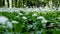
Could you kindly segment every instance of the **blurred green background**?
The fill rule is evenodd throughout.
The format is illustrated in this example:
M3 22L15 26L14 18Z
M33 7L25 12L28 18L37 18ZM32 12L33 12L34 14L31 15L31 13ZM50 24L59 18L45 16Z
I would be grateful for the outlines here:
M44 6L53 7L53 6L57 8L58 7L60 7L60 0L0 0L0 7L6 7L13 8L14 7L18 8L23 7L28 7L26 6L30 7L34 7L32 6L39 7Z

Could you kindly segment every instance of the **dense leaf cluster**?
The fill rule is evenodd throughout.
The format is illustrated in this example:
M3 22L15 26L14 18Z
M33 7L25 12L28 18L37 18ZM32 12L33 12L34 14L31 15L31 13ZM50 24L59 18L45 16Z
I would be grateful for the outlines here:
M47 10L46 12L22 12L21 10L19 13L17 12L10 13L10 12L0 12L0 16L4 16L4 17L7 17L10 22L13 24L13 28L5 28L3 26L0 26L0 34L59 34L60 33L60 29L59 29L60 27L58 25L60 25L60 12L59 11L56 11L54 12L52 11L52 12L48 12ZM17 21L18 23L15 22L15 23L12 23L12 21ZM52 25L53 22L55 25ZM1 23L0 25L2 25ZM57 23L58 25L56 25ZM47 25L49 26L47 27ZM57 28L56 26L58 26ZM47 24L47 23L49 23ZM48 24L49 24L49 25ZM48 29L47 29L48 28Z

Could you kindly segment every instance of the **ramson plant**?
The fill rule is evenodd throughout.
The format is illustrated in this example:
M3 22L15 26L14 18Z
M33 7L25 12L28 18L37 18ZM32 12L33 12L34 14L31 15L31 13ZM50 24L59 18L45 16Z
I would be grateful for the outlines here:
M42 11L39 12L35 11L32 10L32 7L30 11L30 8L29 10L30 12L21 11L17 12L11 12L13 13L9 12L0 12L0 33L3 34L8 34L6 33L13 34L49 34L51 31L52 33L51 34L59 33L57 34L59 34L60 30L59 31L58 27L55 27L50 29L46 29L47 26L46 25L47 23L52 22L54 23L50 23L49 28L51 24L52 27L53 24L60 24L60 12L58 11L50 11L52 12L47 11L43 12L45 11L40 12ZM23 10L22 8L21 10ZM53 25L55 26L57 25ZM27 9L28 9L28 8L27 7ZM34 9L35 9L35 8L34 7ZM47 32L48 32L48 33L47 33Z

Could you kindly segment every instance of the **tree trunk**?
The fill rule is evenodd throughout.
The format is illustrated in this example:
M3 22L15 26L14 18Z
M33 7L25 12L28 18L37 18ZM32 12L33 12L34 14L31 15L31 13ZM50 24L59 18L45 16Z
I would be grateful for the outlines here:
M17 0L15 0L15 7L17 7Z
M3 0L3 6L5 6L5 0Z
M3 0L0 0L0 7L3 7Z
M54 7L58 8L58 0L52 0L53 4Z
M7 0L7 4L9 8L9 0Z
M9 0L9 7L12 8L12 0Z

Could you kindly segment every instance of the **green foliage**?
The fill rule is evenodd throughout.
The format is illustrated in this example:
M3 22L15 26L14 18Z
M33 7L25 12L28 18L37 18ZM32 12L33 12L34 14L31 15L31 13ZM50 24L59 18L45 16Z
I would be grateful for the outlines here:
M53 6L56 5L55 7L59 7L60 6L60 0L11 0L11 1L10 0L7 0L5 1L5 0L0 0L0 7L10 7L11 4L11 7L16 7L16 8L25 7L27 6L27 4L30 4L31 7L33 7L33 6L31 6L31 4L30 3L32 3L32 4L36 4L34 6L36 6L36 7L40 7L41 5L48 5L50 7L50 4L49 3L50 1L52 1ZM9 3L11 2L12 4ZM43 4L46 3L46 4ZM43 2L45 2L43 3ZM30 3L29 3L30 2ZM7 3L7 4L6 3Z
M60 17L60 12L59 11L53 12L54 11L50 12L46 11L47 12L27 12L29 13L25 12L27 13L23 12L18 13L14 12L13 13L5 12L0 12L0 16L4 16L8 18L10 22L15 20L15 21L19 22L17 24L13 24L13 29L10 29L6 28L6 29L1 27L0 30L0 34L4 34L2 33L7 34L23 34L21 33L26 34L32 33L32 32L36 34L41 34L39 33L44 34L57 34L58 33L59 34L60 30L57 31L58 28L50 29L47 30L46 28L42 27L43 26L41 21L42 21L40 17L39 19L36 17L42 16L42 20L44 16L44 18L45 20L54 22L55 23L60 23L60 21L55 19L58 19L59 15ZM3 31L6 30L8 31ZM32 26L33 24L33 28ZM44 21L44 23L45 23L45 22ZM32 28L31 29L31 27L32 27Z

